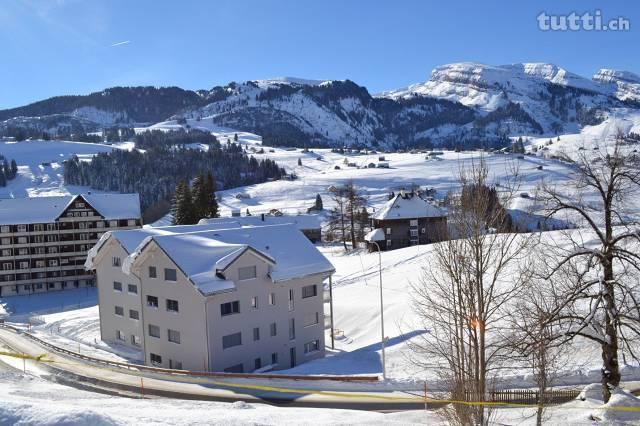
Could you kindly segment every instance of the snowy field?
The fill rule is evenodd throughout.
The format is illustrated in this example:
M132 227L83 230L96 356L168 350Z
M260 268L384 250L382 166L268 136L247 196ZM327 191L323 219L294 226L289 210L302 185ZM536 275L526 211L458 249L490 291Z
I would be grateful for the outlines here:
M66 195L87 191L85 187L64 185L63 179L64 161L76 155L82 160L90 161L93 156L102 152L109 152L115 149L132 149L134 144L128 142L112 145L63 141L54 141L32 140L34 141L10 142L0 142L0 154L6 157L8 161L15 159L18 166L18 176L13 180L9 181L7 186L0 189L0 198L16 198L42 196Z

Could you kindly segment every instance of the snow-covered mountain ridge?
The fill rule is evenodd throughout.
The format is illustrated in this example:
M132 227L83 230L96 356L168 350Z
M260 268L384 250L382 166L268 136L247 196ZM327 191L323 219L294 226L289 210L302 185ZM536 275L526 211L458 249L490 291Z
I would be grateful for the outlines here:
M189 91L178 88L113 88L86 96L53 98L23 107L0 112L0 132L18 127L50 131L91 131L110 126L130 127L138 123L150 123L182 118L204 120L216 125L261 134L267 144L307 146L365 145L387 147L401 147L423 145L471 146L506 143L509 136L526 135L544 137L579 132L587 126L597 125L612 116L640 113L640 77L630 72L601 69L589 80L556 65L543 63L526 63L496 66L464 62L438 66L427 81L373 96L365 88L349 80L309 80L291 77L281 77L217 86L210 90Z

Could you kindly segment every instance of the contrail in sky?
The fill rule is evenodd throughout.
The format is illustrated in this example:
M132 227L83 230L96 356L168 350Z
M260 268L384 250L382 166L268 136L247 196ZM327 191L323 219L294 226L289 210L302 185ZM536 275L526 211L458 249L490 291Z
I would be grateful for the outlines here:
M127 41L118 42L111 45L111 47L114 47L124 45L131 43L131 41L129 40L125 40Z

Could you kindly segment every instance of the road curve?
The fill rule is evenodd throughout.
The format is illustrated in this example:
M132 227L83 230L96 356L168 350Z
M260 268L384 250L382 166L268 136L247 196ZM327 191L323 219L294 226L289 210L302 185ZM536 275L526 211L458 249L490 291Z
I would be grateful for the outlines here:
M85 386L89 385L121 391L142 396L154 395L168 398L230 402L240 401L285 406L350 409L377 411L394 411L424 409L425 405L423 396L402 391L389 390L383 385L381 390L362 390L363 386L359 384L322 381L307 382L275 379L238 379L180 376L142 371L130 370L93 363L55 352L20 334L0 327L0 340L16 352L33 357L42 357L41 361L29 360L30 364L37 362L57 376L61 376L67 381L73 381Z

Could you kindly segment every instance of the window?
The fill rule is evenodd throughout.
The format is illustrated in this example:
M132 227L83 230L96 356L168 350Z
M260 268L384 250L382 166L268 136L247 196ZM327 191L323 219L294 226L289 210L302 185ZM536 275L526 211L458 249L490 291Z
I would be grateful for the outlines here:
M170 359L169 362L169 368L171 369L182 370L182 362Z
M289 311L293 311L294 309L294 291L293 289L289 289L288 294L288 307Z
M169 312L179 312L179 305L178 301L169 299L167 299L166 302L166 310Z
M180 344L180 333L181 332L169 329L168 330L168 341L173 343Z
M121 265L121 261L120 257L112 257L112 266L115 267L120 267Z
M56 229L56 225L54 223L50 223L46 225L47 232L48 231L52 231Z
M271 364L275 365L276 364L278 363L278 353L275 352L271 354Z
M4 225L0 227L0 232L5 233L11 232L10 231L10 227L6 225Z
M312 341L304 344L304 353L306 354L314 352L319 350L320 346L319 340L314 340Z
M175 281L177 280L177 276L176 269L169 268L165 268L164 271L164 279L167 281Z
M156 296L152 296L148 295L147 298L147 306L154 308L158 308L158 299Z
M149 324L148 327L148 332L149 336L157 338L160 338L160 329L158 326Z
M391 247L392 243L392 240L388 239L386 241L386 246L387 248Z
M317 285L310 285L308 286L304 286L302 289L302 298L307 298L317 296Z
M124 312L124 311L123 307L119 306L115 306L115 314L119 316L123 316Z
M2 264L3 271L4 270L12 270L13 268L13 267L12 263L8 262L6 262Z
M104 222L100 221L96 222L96 228L104 228Z
M9 238L2 238L0 241L2 244L3 245L10 245L11 243L11 239Z
M19 263L19 269L28 269L29 267L29 262L27 261L22 261L20 262Z
M122 292L122 284L123 283L114 281L113 283L113 287L114 291Z
M6 249L2 250L2 256L11 256L11 250L9 249Z
M162 357L159 355L152 353L150 353L150 360L152 364L157 365L161 365L162 363Z
M248 266L246 267L242 267L238 268L238 279L242 281L243 280L247 280L256 278L257 274L256 266Z
M32 288L28 285L24 285L23 288L25 291L28 291Z
M241 334L240 332L228 335L222 337L222 343L223 349L226 349L231 347L238 346L242 344Z
M116 330L116 338L121 341L126 341L126 337L124 333L120 330Z
M134 226L136 225L136 221L132 219L129 219L127 222L128 226Z
M85 203L81 202L77 202L76 204L76 208L85 208Z
M418 220L416 219L411 219L410 222L410 226L413 227L417 227L418 225Z
M389 226L386 230L387 235L388 234L392 234L390 233L392 232L390 227Z
M258 307L258 298L255 296L251 298L251 307L255 309L259 308Z
M418 230L416 229L411 229L410 232L410 236L413 237L418 237Z
M289 340L295 340L295 319L293 318L292 317L289 321Z
M275 305L275 293L270 293L269 296L269 305Z
M257 370L261 368L262 366L261 358L256 358L254 361L254 369Z
M28 255L29 253L27 248L19 248L18 251L18 255Z
M81 229L85 229L86 227L86 223L82 222L78 223L78 228Z
M270 334L272 337L277 335L277 328L276 323L271 323L270 326Z
M40 284L36 284L35 287L37 289L43 289L43 284L39 283Z
M51 259L48 261L48 265L51 267L59 266L58 265L58 260L56 259Z
M149 278L157 278L156 266L150 266L148 271L149 273Z
M28 241L27 237L18 237L17 239L17 243L20 244L24 244L28 243ZM43 242L41 241L37 241L38 238L35 238L38 237L43 237L41 236L34 237L35 242Z
M43 232L44 230L44 225L42 224L34 224L33 229L37 232Z
M116 220L113 220L109 221L109 227L118 227L118 221Z
M137 285L132 284L128 284L128 292L132 294L138 294Z
M37 247L34 249L34 253L37 254L45 254L45 247Z
M255 327L254 329L253 327L253 340L256 341L260 340L260 329L259 327Z
M139 320L139 312L136 310L129 309L129 318L135 320Z
M239 301L232 301L234 302L230 302L224 303L220 305L221 309L221 316L225 316L238 313L240 312L239 305Z
M311 313L305 314L304 319L304 327L307 327L315 325L319 323L319 313L317 312L313 312Z
M224 372L229 373L243 373L244 371L243 364L238 364L231 366L224 369Z
M19 225L17 225L17 232L26 232L27 230L27 226L23 224Z
M37 268L41 268L45 267L45 261L43 260L39 260L35 261L35 267Z
M58 253L58 247L52 246L53 247L49 247L48 250L49 253L52 254Z
M86 241L90 239L90 238L89 234L81 233L83 234L79 234L79 239L83 241ZM118 265L113 265L116 266L120 266Z
M141 345L141 341L139 336L135 335L131 335L131 344L135 346L139 346Z

